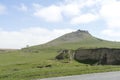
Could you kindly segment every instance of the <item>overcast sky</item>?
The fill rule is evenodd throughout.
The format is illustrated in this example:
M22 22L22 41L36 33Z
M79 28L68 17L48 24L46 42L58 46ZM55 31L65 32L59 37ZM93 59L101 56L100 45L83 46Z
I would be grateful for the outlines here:
M87 30L93 35L100 38L108 40L116 41L120 41L120 1L118 0L0 0L0 48L21 48L26 46L27 45L36 45L44 43L49 41L57 37L69 32L75 31L78 29Z

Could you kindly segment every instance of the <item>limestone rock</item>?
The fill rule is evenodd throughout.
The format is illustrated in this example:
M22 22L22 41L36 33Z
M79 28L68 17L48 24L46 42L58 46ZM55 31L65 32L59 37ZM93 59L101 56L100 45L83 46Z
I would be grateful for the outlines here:
M80 62L93 65L93 64L97 64L100 65L98 64L105 65L120 65L120 49L105 48L98 48L94 49L84 49L70 50L61 50L58 56L55 57L58 59L71 59L69 60L74 59Z

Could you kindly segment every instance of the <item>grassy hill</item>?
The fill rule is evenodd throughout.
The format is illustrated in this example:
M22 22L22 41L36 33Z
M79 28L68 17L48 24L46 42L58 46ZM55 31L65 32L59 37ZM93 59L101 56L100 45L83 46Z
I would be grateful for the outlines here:
M120 48L120 43L118 42L114 42L108 41L93 37L89 32L85 31L78 30L78 31L66 34L47 43L42 45L39 45L21 49L21 50L7 52L6 54L0 54L0 80L29 80L37 78L43 78L57 76L76 75L89 73L98 72L111 71L115 71L120 70L120 67L118 66L111 66L113 65L106 66L108 65L104 66L100 65L94 66L84 64L74 61L74 60L68 63L68 62L64 60L62 61L55 60L55 56L58 55L57 51L61 49L68 49L87 48L92 48L105 47L116 48Z
M78 30L79 31L72 32L59 37L45 44L34 46L27 48L24 49L36 50L35 49L37 50L50 48L51 49L70 49L85 48L97 48L101 47L114 48L120 48L120 42L117 42L109 41L97 38L91 35L88 31Z

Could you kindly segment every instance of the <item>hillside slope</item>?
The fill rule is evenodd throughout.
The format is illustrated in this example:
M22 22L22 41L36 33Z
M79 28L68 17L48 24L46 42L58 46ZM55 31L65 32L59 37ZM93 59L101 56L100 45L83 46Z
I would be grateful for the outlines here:
M69 33L68 33L53 40L45 44L34 46L27 48L25 49L36 50L51 49L70 49L85 48L98 48L102 47L105 48L103 47L112 48L120 48L120 42L117 42L109 41L97 38L93 36L87 31L81 30L77 30L77 31Z

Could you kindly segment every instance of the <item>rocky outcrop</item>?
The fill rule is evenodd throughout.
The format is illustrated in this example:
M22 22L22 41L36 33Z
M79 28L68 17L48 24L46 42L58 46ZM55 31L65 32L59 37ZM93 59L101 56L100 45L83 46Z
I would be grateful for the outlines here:
M99 48L95 49L78 49L74 51L72 50L73 51L67 50L62 52L55 58L60 59L64 59L63 56L64 58L66 54L68 59L72 58L78 61L84 63L89 64L93 65L91 64L95 64L110 65L120 65L120 49L116 49L104 48Z
M56 59L60 60L67 59L71 60L74 59L74 52L76 51L72 50L64 49L65 50L60 50L58 51L59 55L56 56Z
M116 49L104 48L99 48L97 49L80 49L76 50L74 57L77 61L84 62L92 64L104 64L102 65L106 64L119 65L120 63L120 49Z

